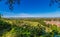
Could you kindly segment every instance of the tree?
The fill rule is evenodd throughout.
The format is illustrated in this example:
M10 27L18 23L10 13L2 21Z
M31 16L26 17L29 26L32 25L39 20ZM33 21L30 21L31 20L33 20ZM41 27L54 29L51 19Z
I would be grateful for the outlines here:
M1 15L0 13L0 17L1 19Z
M0 37L7 31L10 31L12 28L11 24L8 23L3 21L4 20L0 20Z
M4 3L8 5L10 10L13 10L14 6L14 4L17 4L15 3L20 4L20 0L6 0L8 1L4 0L7 1ZM60 8L60 0L50 0L50 2L49 6L51 6L55 3L58 3L58 7ZM3 0L0 0L1 1Z
M0 14L0 18L2 18L2 16L4 15Z
M20 0L6 0L8 1L4 0L7 1L4 3L8 5L10 10L13 10L15 4L19 4L18 5L20 4ZM3 0L0 0L0 2L3 1Z
M60 0L50 0L50 4L49 5L51 6L55 4L56 3L57 3L59 8L60 8Z

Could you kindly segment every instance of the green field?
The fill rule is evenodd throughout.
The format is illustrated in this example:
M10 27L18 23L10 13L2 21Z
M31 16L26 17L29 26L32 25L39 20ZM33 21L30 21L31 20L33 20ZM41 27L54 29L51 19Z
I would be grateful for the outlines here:
M10 18L0 18L0 37L51 37L60 36L60 27L55 26L57 25L46 24L44 21L46 20L51 21L51 19L53 19L53 18L17 18L18 19ZM55 17L54 20L58 19L56 18Z

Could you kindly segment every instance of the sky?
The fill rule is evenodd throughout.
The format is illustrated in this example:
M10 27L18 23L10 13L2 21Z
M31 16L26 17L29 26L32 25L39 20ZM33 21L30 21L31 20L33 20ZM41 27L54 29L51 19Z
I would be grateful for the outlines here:
M0 4L0 14L2 14L4 18L5 17L60 17L60 8L58 8L58 4L55 4L50 7L49 5L50 1L51 0L21 0L20 3L20 5L15 4L14 6L14 10L12 11L9 10L8 5L5 4L4 1L1 1Z

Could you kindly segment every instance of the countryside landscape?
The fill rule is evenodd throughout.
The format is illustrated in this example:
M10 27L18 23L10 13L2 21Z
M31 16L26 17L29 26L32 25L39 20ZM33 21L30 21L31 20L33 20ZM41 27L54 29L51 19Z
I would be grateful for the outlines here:
M0 0L0 37L60 37L60 0Z
M0 37L59 37L60 35L60 22L59 24L60 21L59 20L60 18L17 18L18 19L9 18L11 19L7 18L0 18ZM53 19L53 21L51 20ZM51 22L52 22L52 23L51 24ZM55 24L55 22L56 22L56 23ZM57 23L58 23L58 24L57 25Z

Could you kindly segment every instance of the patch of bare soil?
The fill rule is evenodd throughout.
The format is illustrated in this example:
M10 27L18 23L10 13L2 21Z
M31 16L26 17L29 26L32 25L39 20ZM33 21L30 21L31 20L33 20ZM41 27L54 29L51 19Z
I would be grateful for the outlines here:
M60 27L60 21L43 21L47 24L58 25L56 26Z

